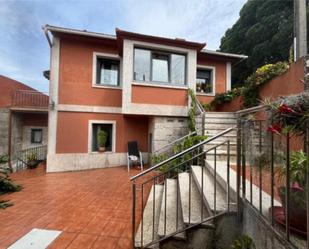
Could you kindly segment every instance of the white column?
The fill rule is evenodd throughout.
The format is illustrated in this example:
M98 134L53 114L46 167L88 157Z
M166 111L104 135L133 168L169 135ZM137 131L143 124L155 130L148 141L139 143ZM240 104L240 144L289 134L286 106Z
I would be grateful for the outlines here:
M231 75L232 77L231 68L231 62L227 62L226 65L226 91L232 90L231 89Z

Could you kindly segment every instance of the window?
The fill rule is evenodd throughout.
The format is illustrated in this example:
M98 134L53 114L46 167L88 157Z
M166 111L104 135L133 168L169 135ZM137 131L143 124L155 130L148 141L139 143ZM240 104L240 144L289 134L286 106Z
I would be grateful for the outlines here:
M31 143L36 143L34 144L42 143L43 134L42 129L31 129Z
M198 69L197 72L196 87L196 91L199 93L212 94L214 93L213 84L213 70L211 69Z
M169 55L157 53L153 53L152 56L152 81L163 82L169 82Z
M96 84L98 85L115 86L119 86L119 61L117 60L108 59L100 57L96 57L96 66L97 64L96 73Z
M140 81L150 81L150 68L151 54L149 50L139 49L135 49L134 56L134 79Z
M163 52L154 51L138 48L134 48L134 80L148 82L152 81L162 83L167 83L175 85L185 85L185 82L186 56L181 54L174 54Z
M98 138L97 137L98 133L100 130L104 130L107 134L107 140L105 146L105 151L112 151L113 149L113 124L97 124L93 123L92 126L92 140L91 151L93 151L94 152L99 150Z

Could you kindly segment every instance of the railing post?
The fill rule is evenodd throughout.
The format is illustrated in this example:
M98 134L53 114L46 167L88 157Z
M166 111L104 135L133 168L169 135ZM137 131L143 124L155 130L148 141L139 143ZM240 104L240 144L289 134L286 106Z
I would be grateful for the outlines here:
M135 248L135 217L136 201L136 184L134 180L132 183L132 248Z
M240 184L241 180L240 176L241 172L241 118L240 114L237 118L237 170L236 168L237 174L237 184L236 182L237 188L237 211L238 221L241 221L241 205L240 188Z
M289 242L290 240L290 136L289 131L286 136L286 191L285 202L286 228L286 238Z
M309 153L309 122L308 120L306 125L305 140L305 148L307 159L307 184L306 188L307 192L307 248L309 248L309 159L308 161Z

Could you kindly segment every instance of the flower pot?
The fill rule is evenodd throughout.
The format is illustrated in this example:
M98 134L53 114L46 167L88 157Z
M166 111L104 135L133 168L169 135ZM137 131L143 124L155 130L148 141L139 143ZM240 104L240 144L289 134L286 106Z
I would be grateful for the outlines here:
M27 162L27 166L29 169L33 169L37 167L40 161L38 160L32 160Z
M105 152L106 148L104 147L99 147L98 151L102 153Z
M307 215L306 214L306 192L301 188L297 186L293 186L291 187L290 188L290 225L297 229L301 231L306 231L307 227L306 226ZM286 187L280 187L278 190L282 204L285 215L286 213Z

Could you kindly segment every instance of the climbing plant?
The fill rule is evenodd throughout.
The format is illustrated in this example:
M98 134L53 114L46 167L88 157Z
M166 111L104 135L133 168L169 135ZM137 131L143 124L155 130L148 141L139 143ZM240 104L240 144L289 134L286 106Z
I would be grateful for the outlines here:
M179 143L175 144L171 149L171 153L165 152L158 154L154 154L151 158L152 164L156 164L163 161L173 154L174 155L179 153L184 150L189 148L198 143L208 138L205 136L195 134L187 137ZM188 89L188 94L191 98L191 102L190 107L188 113L188 128L190 132L195 132L196 130L196 121L195 121L197 102L196 97L192 89ZM189 160L191 155L188 154L181 158L177 159L174 160L160 167L159 170L160 171L164 173L175 167L180 163L184 161ZM182 167L174 171L180 170L181 171L185 170L186 166L187 165L183 165Z

